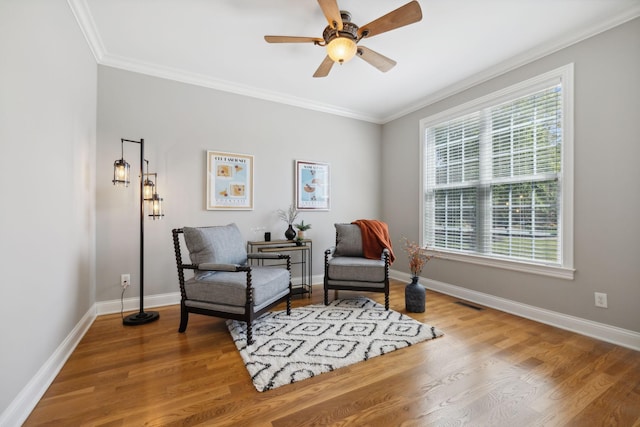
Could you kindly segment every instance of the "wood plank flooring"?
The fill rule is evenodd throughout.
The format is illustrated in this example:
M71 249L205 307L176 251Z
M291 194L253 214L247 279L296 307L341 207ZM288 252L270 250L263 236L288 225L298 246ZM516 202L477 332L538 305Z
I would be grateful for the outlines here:
M264 393L256 391L222 319L192 314L186 333L178 334L179 306L159 307L160 319L156 323L135 327L123 327L120 315L99 316L26 422L24 426L210 426L489 426L640 426L640 353L488 308L477 310L457 303L457 299L428 290L426 313L408 313L413 318L444 330L443 337ZM392 282L391 308L404 313L404 283ZM322 287L315 286L312 298L295 298L293 307L322 302ZM367 294L383 304L383 295ZM349 297L349 292L340 292L340 297Z

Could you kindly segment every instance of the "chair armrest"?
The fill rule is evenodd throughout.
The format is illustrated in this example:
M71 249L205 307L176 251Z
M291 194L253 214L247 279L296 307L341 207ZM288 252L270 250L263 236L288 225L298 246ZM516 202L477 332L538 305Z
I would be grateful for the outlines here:
M332 258L336 248L336 246L332 246L324 251L324 258L325 276L326 276L328 272L328 263L330 259L331 258Z
M381 260L385 261L386 264L390 264L390 253L389 249L385 248L383 248L383 250L381 254Z
M245 271L241 270L241 266L236 264L221 264L207 263L203 263L196 266L197 269L203 271L226 271L230 272Z

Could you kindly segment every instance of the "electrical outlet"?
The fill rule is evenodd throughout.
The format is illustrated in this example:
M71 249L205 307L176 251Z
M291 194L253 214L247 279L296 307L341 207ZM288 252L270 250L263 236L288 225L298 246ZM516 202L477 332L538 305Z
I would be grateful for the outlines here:
M607 295L608 294L604 293L595 292L595 306L598 307L604 308L608 308L607 299Z
M130 274L121 274L121 283L120 283L122 288L125 289L129 286L130 282Z

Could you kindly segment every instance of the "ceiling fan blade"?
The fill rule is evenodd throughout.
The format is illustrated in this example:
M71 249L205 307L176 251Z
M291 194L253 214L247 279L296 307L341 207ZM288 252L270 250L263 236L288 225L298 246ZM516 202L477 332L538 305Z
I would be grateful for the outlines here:
M336 0L317 0L328 22L330 27L339 30L343 30L343 24L339 7Z
M329 73L334 63L334 61L327 55L314 74L313 77L326 77Z
M269 43L306 43L311 42L315 43L325 41L321 38L308 37L286 36L279 36L267 35L263 38Z
M374 67L383 72L386 72L393 68L397 63L393 60L370 49L363 46L358 46L357 55Z
M358 34L359 37L371 37L391 30L417 22L422 19L422 12L419 3L415 0L414 0L387 14L365 25L359 27Z

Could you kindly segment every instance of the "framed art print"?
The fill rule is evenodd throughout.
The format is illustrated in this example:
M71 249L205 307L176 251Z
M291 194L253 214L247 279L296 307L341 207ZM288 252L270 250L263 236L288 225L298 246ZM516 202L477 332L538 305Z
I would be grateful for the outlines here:
M206 206L207 210L253 210L253 156L249 155L212 151L207 151L207 185Z
M296 175L295 184L296 210L329 210L330 206L330 167L328 163L324 163L296 160L295 163Z

